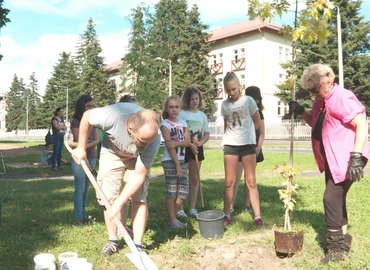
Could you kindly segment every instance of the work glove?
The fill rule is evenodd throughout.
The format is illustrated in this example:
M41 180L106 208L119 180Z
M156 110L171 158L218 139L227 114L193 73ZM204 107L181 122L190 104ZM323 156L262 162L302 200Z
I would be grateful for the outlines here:
M362 153L358 152L352 152L350 153L349 170L349 177L351 181L359 181L364 175L363 171L364 163L362 159Z
M298 103L298 102L293 100L289 102L289 114L292 114L293 113L297 115L301 115L303 114L305 110L303 106Z

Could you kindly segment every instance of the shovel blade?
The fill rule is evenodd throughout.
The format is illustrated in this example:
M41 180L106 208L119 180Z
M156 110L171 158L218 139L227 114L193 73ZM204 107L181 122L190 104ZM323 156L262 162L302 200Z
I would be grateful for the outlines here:
M143 251L139 251L140 257L141 258L139 258L132 253L127 253L125 254L128 259L134 264L137 269L144 270L158 270L158 268L148 255Z

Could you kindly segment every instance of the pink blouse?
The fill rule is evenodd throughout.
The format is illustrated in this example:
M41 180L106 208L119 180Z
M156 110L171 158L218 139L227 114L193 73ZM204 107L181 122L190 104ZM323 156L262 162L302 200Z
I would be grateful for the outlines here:
M365 108L357 98L352 91L343 88L336 84L334 84L333 88L325 98L325 104L326 112L322 129L322 138L326 157L330 171L335 184L345 181L348 177L347 171L350 157L350 153L353 149L355 141L355 129L350 123L357 114L361 113L366 118ZM312 147L316 163L320 171L323 172L325 168L324 158L320 150L320 142L317 140L312 138ZM312 131L317 121L320 113L324 107L324 101L322 100L316 99L313 104L312 111ZM368 159L370 156L370 146L367 140L362 155Z

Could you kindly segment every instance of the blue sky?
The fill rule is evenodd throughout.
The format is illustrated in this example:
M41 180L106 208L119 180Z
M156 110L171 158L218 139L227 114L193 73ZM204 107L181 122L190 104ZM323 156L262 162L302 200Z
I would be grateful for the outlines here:
M96 24L96 30L101 43L106 64L119 60L124 55L127 44L127 37L130 30L130 25L127 18L138 4L144 2L153 6L159 0L4 0L3 8L11 9L8 17L12 21L0 30L0 52L5 56L0 63L0 92L7 91L11 83L14 74L28 82L28 78L34 71L39 81L40 94L43 94L46 83L62 51L74 53L80 35L85 29L88 20L91 16ZM197 2L202 21L210 26L210 30L248 19L247 15L247 0L232 0L226 1L204 0L188 0L189 6ZM364 0L362 10L370 10L370 0Z

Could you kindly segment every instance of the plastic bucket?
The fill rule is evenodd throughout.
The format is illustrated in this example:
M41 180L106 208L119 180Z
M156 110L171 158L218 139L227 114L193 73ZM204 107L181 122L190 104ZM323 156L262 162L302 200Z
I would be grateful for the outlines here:
M59 256L58 257L60 269L65 270L69 270L69 262L74 259L78 258L78 254L74 252L66 252L59 254Z
M222 238L224 233L224 222L223 224L225 214L221 211L217 210L208 210L198 214L197 217L198 222L201 235L205 238L208 239L212 239L216 237L218 238Z
M53 254L49 253L41 253L43 254L39 254L34 257L35 267L34 269L37 270L47 269L54 270L56 269L55 262L55 257Z

